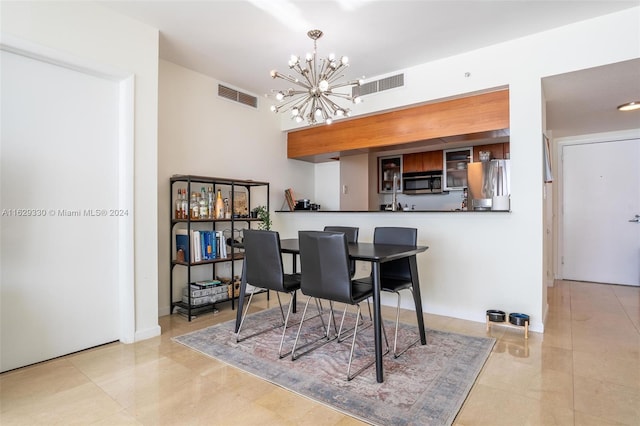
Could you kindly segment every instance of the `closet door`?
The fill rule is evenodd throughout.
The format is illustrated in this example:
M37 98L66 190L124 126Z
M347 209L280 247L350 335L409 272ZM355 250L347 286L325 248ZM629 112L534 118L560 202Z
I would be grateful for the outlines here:
M1 323L1 370L5 371L119 339L118 238L118 207L118 121L119 95L117 82L91 74L2 50L0 59L2 64L1 85L0 208L2 212L0 225L1 239L0 257Z

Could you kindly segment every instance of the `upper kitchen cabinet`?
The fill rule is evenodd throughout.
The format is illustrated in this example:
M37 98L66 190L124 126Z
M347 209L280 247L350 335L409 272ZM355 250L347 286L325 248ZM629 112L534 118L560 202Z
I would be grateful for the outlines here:
M393 193L394 181L396 185L396 190L398 193L402 191L403 155L395 155L397 156L378 157L379 165L379 187L378 189L380 193Z
M444 181L443 190L461 190L467 187L467 167L468 163L472 162L473 148L469 147L470 148L465 148L444 150L444 158L443 181Z
M479 151L487 151L491 153L491 159L505 159L509 157L509 141L504 143L497 143L493 144L477 145L473 147L473 161L475 162L479 161Z
M459 142L466 141L465 146L473 146L472 140L507 134L509 125L509 90L494 91L419 105L406 108L342 120L338 120L329 126L315 126L287 132L287 158L316 162L329 161L333 158L365 152L377 152L381 150L402 149L409 151L419 151L426 141L435 141L448 142L452 140Z
M406 173L430 171L437 171L442 170L443 162L443 150L437 150L435 151L429 151L417 153L403 154L403 172Z

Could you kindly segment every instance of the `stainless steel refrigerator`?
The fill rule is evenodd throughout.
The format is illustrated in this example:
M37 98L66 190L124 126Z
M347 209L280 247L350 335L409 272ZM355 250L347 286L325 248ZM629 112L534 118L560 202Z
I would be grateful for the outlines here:
M483 210L506 211L510 211L510 160L492 160L469 163L467 167L468 199L467 205L470 210Z

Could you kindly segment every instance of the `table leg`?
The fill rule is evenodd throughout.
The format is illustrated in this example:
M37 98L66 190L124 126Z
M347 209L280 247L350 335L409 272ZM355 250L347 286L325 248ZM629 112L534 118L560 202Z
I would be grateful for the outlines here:
M426 345L426 336L425 331L421 297L420 289L416 256L410 256L409 261L412 280L413 294L415 307L421 343L422 345Z
M373 279L373 294L374 316L375 353L376 375L376 379L378 383L382 383L384 381L383 368L382 342L381 330L382 324L381 312L380 293L381 289L380 280L380 262L372 262L371 266Z
M236 318L235 329L235 333L237 333L241 322L245 297L246 289L246 262L243 262L241 283L238 301Z

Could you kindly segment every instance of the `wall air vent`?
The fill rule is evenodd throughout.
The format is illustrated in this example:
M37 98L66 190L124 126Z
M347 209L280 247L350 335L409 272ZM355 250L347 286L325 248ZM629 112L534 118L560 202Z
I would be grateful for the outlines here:
M378 80L365 83L360 86L352 87L352 96L363 96L398 87L404 86L404 74L400 74L388 77Z
M238 91L225 86L218 84L218 96L246 105L257 108L257 97L244 93Z

